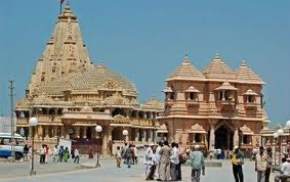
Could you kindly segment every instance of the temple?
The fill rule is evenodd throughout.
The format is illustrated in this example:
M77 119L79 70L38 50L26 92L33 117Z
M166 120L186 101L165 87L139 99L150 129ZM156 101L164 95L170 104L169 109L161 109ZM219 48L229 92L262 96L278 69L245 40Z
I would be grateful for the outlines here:
M87 151L87 145L91 147L95 146L96 150L101 148L103 153L110 154L114 148L125 140L137 144L142 144L152 142L156 139L156 131L159 127L156 118L163 111L163 104L156 99L152 98L143 104L138 103L138 92L134 84L122 75L111 70L104 65L94 65L91 60L87 49L83 41L77 17L75 16L70 7L66 5L63 11L59 16L53 34L47 43L43 53L37 62L35 70L33 73L24 98L17 102L16 108L17 124L17 131L24 130L27 137L31 137L28 123L30 117L37 117L39 121L34 137L37 143L52 145L56 144L60 138L72 139L76 144L82 145L81 152ZM103 130L99 135L95 128L98 125L102 126ZM124 130L128 131L128 135L124 136Z
M264 81L243 61L239 69L234 71L226 64L221 56L217 54L203 71L199 71L190 61L188 56L185 56L182 63L169 77L166 81L166 86L163 91L165 95L165 111L158 119L164 131L161 137L167 138L171 141L175 141L184 146L188 147L194 144L198 144L209 150L219 149L228 150L232 150L234 146L240 146L244 149L251 149L261 142L260 132L268 122L266 113L263 107L263 89Z

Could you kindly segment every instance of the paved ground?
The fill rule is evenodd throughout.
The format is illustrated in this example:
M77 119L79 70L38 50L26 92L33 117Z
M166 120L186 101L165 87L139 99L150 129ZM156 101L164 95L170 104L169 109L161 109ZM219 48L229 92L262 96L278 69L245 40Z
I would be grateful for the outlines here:
M67 182L81 182L79 181L88 182L135 182L144 181L143 170L143 165L141 164L134 166L130 169L124 167L120 169L115 167L114 161L108 159L102 161L102 167L95 169L80 169L78 165L74 165L70 163L66 164L49 164L45 166L37 166L38 175L31 177L27 176L29 170L29 166L27 163L17 164L6 164L0 163L0 182ZM234 181L232 175L231 166L229 161L223 161L223 167L221 168L208 167L206 171L206 176L202 177L202 182L214 182L218 181L225 182L229 182ZM246 162L245 167L244 165L245 182L252 182L256 181L256 176L254 170L254 164L251 162ZM190 181L190 167L183 167L183 181L188 182ZM15 175L19 177L11 177Z

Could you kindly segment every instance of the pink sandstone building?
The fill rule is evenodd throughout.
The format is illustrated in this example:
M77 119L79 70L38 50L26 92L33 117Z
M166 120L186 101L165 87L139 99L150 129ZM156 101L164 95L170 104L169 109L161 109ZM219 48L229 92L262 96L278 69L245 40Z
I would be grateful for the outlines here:
M159 117L159 122L164 131L162 136L167 138L171 141L175 141L179 143L183 146L190 146L194 144L199 144L209 150L218 149L231 150L235 146L240 146L245 149L251 149L261 142L260 132L267 123L267 115L263 107L263 91L264 81L243 61L238 70L232 70L224 61L221 56L217 55L211 60L209 65L202 71L198 70L190 61L186 55L182 63L169 77L166 81L166 88L164 89L165 99L165 107L164 114Z

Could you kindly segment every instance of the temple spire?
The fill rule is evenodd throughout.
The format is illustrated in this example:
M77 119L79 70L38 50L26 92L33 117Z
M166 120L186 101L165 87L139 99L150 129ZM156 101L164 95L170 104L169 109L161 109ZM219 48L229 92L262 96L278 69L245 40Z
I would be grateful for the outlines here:
M90 58L86 47L83 41L82 36L77 18L74 14L69 5L67 0L67 3L64 8L62 12L58 17L58 19L51 37L47 43L43 52L38 61L35 69L35 73L31 78L29 86L29 90L31 94L35 95L39 95L44 85L58 78L66 76L72 73L78 72L82 72L88 70L92 66Z

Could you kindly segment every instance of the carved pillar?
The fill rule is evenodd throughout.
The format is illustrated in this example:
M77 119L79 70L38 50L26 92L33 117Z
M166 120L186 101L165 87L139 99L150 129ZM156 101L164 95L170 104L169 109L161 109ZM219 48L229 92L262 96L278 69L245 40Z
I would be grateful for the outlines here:
M209 146L209 150L212 151L215 149L215 130L214 126L211 126L210 131Z
M138 128L136 128L135 131L135 142L138 142L139 141L140 133Z
M196 143L195 137L196 135L194 132L192 135L193 138L192 139L193 143Z
M41 126L38 126L38 130L37 133L39 134L37 134L40 139L43 139L43 126L39 125Z
M83 138L86 139L87 137L87 127L83 127Z
M235 129L234 133L233 142L234 146L239 146L239 133L238 129Z
M65 136L65 130L64 126L61 126L61 138L64 138Z
M148 141L151 142L153 142L153 131L151 129L147 131L149 131L149 137Z
M142 138L142 142L146 142L147 134L147 133L145 129L142 130L143 133Z
M107 155L108 153L108 141L109 137L110 133L109 135L109 130L106 128L105 127L104 133L102 139L102 153L103 155Z
M76 135L75 136L76 138L80 138L80 127L78 126L74 129L76 129Z

